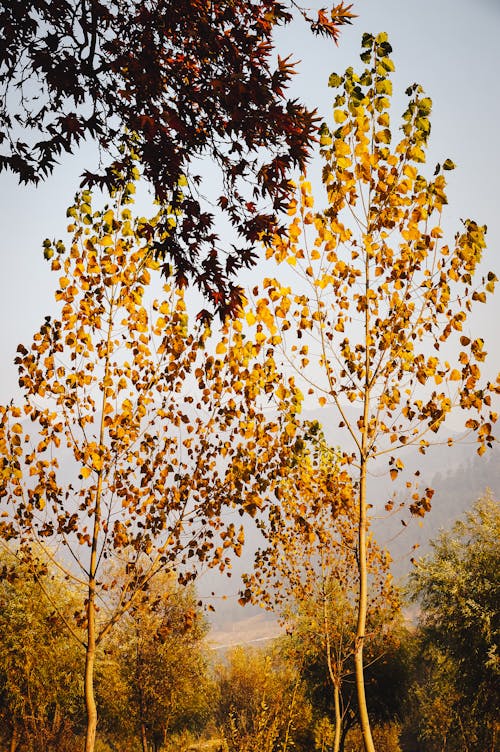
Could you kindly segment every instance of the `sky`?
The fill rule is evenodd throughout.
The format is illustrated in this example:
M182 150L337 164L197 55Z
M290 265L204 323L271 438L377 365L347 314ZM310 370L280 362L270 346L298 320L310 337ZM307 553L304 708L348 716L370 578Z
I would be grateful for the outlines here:
M397 70L394 79L394 107L396 112L404 110L404 90L415 81L421 83L434 103L429 155L430 167L449 156L458 166L449 179L448 223L453 232L459 227L459 218L473 218L488 225L488 250L484 269L493 269L500 278L500 218L497 180L500 173L500 89L498 76L500 71L500 0L353 0L353 12L358 14L351 27L343 30L338 46L312 36L303 23L297 22L279 34L279 51L301 61L291 91L327 119L331 110L332 92L326 85L332 71L341 73L349 66L358 66L362 32L388 31ZM18 342L28 343L45 316L56 312L53 296L56 280L42 254L42 243L45 237L65 239L66 209L78 187L80 174L96 160L96 149L88 144L76 156L64 158L51 177L38 188L19 186L12 174L0 173L0 187L2 232L0 238L0 300L2 357L0 363L0 402L8 401L16 391L16 373L12 363ZM500 350L497 331L500 321L500 298L497 294L474 318L471 325L476 335L484 337L490 356L488 368L492 375L500 370ZM253 283L251 274L244 282ZM311 174L318 168L312 163ZM311 6L319 8L325 1ZM141 213L148 210L138 205Z

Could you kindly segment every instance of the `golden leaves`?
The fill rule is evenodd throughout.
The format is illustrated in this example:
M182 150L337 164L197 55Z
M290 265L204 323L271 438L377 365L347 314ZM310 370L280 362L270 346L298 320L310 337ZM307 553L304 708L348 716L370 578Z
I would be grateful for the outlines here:
M220 355L224 355L227 351L227 345L225 341L223 340L217 344L215 350L216 354Z

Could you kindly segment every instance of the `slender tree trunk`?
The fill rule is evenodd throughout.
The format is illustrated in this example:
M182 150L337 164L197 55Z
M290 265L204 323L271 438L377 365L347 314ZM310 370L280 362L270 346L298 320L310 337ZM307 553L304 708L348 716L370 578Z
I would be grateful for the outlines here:
M101 522L101 505L103 486L103 480L102 469L98 469L98 474L93 515L93 526L90 561L88 575L87 626L87 639L84 684L84 693L87 718L85 745L85 752L94 752L98 717L95 699L94 682L94 671L97 640L96 629L96 578L98 563L98 547ZM99 433L99 448L103 447L105 424L105 409L109 387L108 384L109 376L113 322L114 301L111 300L108 318L105 367Z
M366 499L366 458L362 456L361 461L359 497L358 559L359 585L358 613L354 659L355 665L356 686L360 723L365 752L375 752L371 731L366 701L364 677L363 654L366 626L367 608L367 553L366 536L367 532Z
M148 744L145 724L141 719L141 740L142 752L148 752Z
M369 438L371 367L368 343L370 335L370 263L367 253L365 263L365 312L364 321L366 346L365 351L365 363L363 409L361 436L359 481L358 540L358 565L359 589L357 623L355 649L354 655L356 686L360 724L365 752L375 752L371 731L366 701L364 674L363 655L366 627L368 597L367 566L367 470Z
M99 472L95 502L93 532L88 581L87 618L87 638L84 683L84 692L87 720L85 746L85 752L94 752L98 717L94 688L94 676L96 645L96 609L95 605L97 560L97 551L99 536L101 512L102 476ZM102 425L101 427L101 444L102 442Z
M11 735L9 748L9 752L16 752L20 740L20 736L19 731L17 724L14 724Z
M97 709L95 700L94 685L94 669L95 663L96 641L95 606L95 574L89 578L87 610L87 639L84 682L84 692L87 720L85 744L85 752L94 752L97 723ZM91 559L95 553L93 550Z
M347 725L347 724L344 723L344 728L343 726L342 733L340 743L340 752L345 752L345 745L347 734L349 729Z
M340 744L342 727L342 717L340 707L340 689L337 683L334 687L334 698L335 720L335 727L333 747L332 752L339 752L340 748Z

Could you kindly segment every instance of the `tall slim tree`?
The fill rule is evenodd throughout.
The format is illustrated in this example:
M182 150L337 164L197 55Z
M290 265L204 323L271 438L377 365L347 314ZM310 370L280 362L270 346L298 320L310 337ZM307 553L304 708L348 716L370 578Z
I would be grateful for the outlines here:
M492 272L474 281L485 246L486 228L467 218L451 243L443 241L442 214L447 202L445 172L455 167L449 158L437 166L431 179L421 174L430 127L431 102L416 83L407 90L409 102L402 119L402 137L393 144L389 113L394 65L386 33L363 36L361 59L366 67L358 74L350 67L343 76L332 74L329 85L340 90L334 100L334 127L321 126L322 177L328 208L314 212L310 182L301 180L297 201L290 208L291 220L286 238L276 235L266 254L296 271L300 280L294 289L272 277L264 280L264 295L256 300L256 324L267 332L269 344L281 343L282 356L298 384L304 384L321 405L335 409L345 439L340 465L350 471L356 491L357 514L358 600L355 658L358 704L366 752L374 751L366 700L363 663L369 597L367 562L370 508L377 500L370 493L368 470L374 462L386 457L393 480L405 469L401 454L407 446L416 446L424 455L454 407L466 413L465 427L477 436L479 454L493 443L492 429L497 417L491 398L500 392L500 376L493 384L481 378L480 366L486 357L483 338L465 335L465 324L473 305L485 302L497 280ZM421 516L431 507L432 489L418 486L418 477L413 482L410 512Z
M357 533L357 510L353 502L355 490L348 470L340 465L341 453L329 446L318 423L313 421L303 425L303 439L298 439L290 470L277 489L278 498L258 523L266 544L256 552L253 571L244 576L246 598L260 603L279 614L291 636L298 663L307 671L314 665L313 673L321 675L321 695L330 695L324 706L333 709L333 729L332 752L341 751L348 730L357 720L353 707L352 691L346 689L346 679L352 676L356 632L355 603L357 584L356 537ZM399 599L389 571L390 557L371 539L368 544L367 567L372 587L370 599L370 632L399 615ZM372 651L371 662L382 656L385 646L378 644L378 656Z
M206 2L199 0L65 0L24 2L9 0L0 7L0 168L12 170L22 182L37 182L51 173L63 153L72 153L83 140L92 138L109 158L104 172L86 171L85 180L115 186L117 168L123 173L131 152L137 155L159 201L183 212L175 228L165 222L168 233L156 249L174 263L178 285L185 285L189 276L221 311L234 311L242 298L233 274L255 263L253 245L261 232L271 232L290 197L290 175L293 168L304 168L317 127L315 114L285 93L295 67L288 57L274 62L274 34L292 20L294 10L303 15L314 33L337 39L341 24L349 23L353 15L343 2L312 19L294 0L247 0ZM238 247L222 252L217 238L211 201L216 201L236 230ZM202 180L195 161L209 154L213 170L219 168L219 179ZM177 187L181 175L190 175L189 189L180 194ZM119 144L126 145L125 153L119 154ZM212 195L214 182L221 183Z
M195 577L197 563L226 569L231 551L240 554L244 530L222 514L229 506L254 515L279 478L294 431L293 403L286 430L262 411L259 399L273 397L277 367L264 350L244 343L239 319L225 326L213 356L204 348L209 332L203 325L190 330L183 293L166 283L155 298L150 277L157 267L152 239L162 232L161 214L152 220L132 219L130 208L118 198L115 207L93 212L90 192L84 192L69 211L73 236L67 252L60 241L54 249L47 240L44 251L60 281L55 299L61 304L60 318L46 318L29 349L20 344L16 361L24 401L0 408L0 497L4 511L0 524L0 536L16 540L27 556L34 541L45 549L46 556L87 591L76 618L87 634L84 641L68 619L64 623L86 650L85 701L88 717L86 752L93 751L98 717L93 683L97 647L160 571L173 570L182 583ZM115 556L121 561L127 576L119 582L107 576L108 564ZM261 356L249 366L247 361L260 350Z

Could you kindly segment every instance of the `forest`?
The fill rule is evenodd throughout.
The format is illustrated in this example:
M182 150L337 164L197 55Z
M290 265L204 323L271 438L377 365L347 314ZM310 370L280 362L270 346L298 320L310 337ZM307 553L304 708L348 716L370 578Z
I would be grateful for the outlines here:
M473 331L473 313L494 295L497 276L485 266L487 226L467 217L450 233L447 184L456 164L447 156L427 167L433 101L417 82L407 86L403 114L392 111L394 58L387 32L362 34L358 67L330 74L331 116L325 121L286 93L295 68L289 58L275 57L274 33L298 18L310 34L340 43L342 29L357 17L345 2L313 14L295 3L266 0L206 3L69 0L36 3L26 12L14 1L0 10L1 167L36 185L49 178L60 157L92 138L100 148L99 166L88 168L67 212L67 237L42 240L42 254L53 278L52 312L14 355L19 392L0 406L0 743L4 752L314 752L496 752L499 735L499 506L492 492L456 480L471 493L463 516L446 514L422 554L415 536L410 573L397 579L385 532L431 515L437 489L419 459L464 443L478 462L494 456L500 374L491 377L485 339ZM257 605L279 624L279 635L261 643L219 648L211 640L209 616L214 604L197 586L207 571L215 582L232 577L240 608ZM150 216L142 216L135 198L146 184L155 200ZM203 176L202 158L217 170L217 178ZM218 225L230 227L236 241L226 244ZM320 167L318 181L307 172L313 160ZM394 491L376 482L383 475Z

